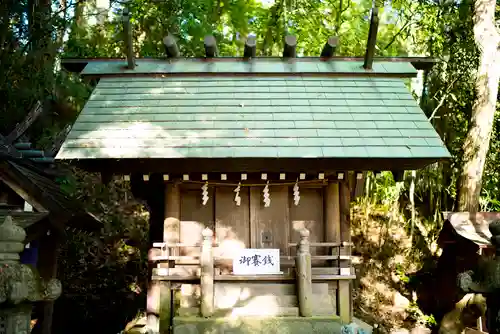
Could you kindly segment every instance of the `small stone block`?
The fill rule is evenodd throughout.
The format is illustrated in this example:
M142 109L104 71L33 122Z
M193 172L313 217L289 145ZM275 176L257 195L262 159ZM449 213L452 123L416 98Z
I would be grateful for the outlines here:
M345 276L351 275L351 268L340 268L340 275L347 275Z
M186 181L190 180L189 179L189 174L184 174L183 176L183 180Z
M227 180L227 174L221 174L221 180Z

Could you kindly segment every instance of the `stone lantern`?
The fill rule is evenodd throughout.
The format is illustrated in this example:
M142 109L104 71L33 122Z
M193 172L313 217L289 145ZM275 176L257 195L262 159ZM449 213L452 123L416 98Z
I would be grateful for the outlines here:
M475 293L482 294L486 298L487 314L487 327L490 334L500 334L500 219L489 224L489 227L492 236L490 240L496 251L495 257L485 262L476 270L459 274L458 282L462 290L467 293Z
M10 216L7 216L4 222L0 224L0 334L27 334L31 331L30 326L32 307L32 302L43 301L51 301L57 299L61 293L61 284L58 280L54 279L46 281L42 280L35 268L20 263L20 254L24 248L24 240L26 236L24 229L15 224Z

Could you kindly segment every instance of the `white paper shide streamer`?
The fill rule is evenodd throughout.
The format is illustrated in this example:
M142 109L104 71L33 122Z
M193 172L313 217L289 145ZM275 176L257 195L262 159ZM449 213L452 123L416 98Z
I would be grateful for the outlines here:
M294 204L296 207L299 204L300 200L300 194L298 182L297 180L293 188Z
M241 204L240 190L241 188L241 182L239 182L237 187L234 189L235 195L234 200L237 206L240 206Z
M209 198L208 193L208 182L207 182L201 187L202 191L202 204L205 206L208 201Z
M267 181L266 185L263 191L263 197L264 207L269 207L271 202L270 198L269 189L269 181Z

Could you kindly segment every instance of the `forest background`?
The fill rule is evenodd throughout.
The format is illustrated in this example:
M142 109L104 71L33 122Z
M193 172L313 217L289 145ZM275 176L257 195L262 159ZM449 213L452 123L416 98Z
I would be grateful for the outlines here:
M204 56L203 37L210 33L216 36L221 57L242 55L245 38L252 34L257 36L259 56L280 56L286 32L298 36L298 56L317 56L329 36L339 36L340 44L336 54L343 56L363 56L366 47L370 10L376 4L380 9L380 21L375 56L429 56L437 59L434 67L407 84L452 154L452 159L415 172L408 171L402 182L395 182L391 173L384 172L379 178L368 172L364 195L356 199L352 216L354 241L358 241L359 268L355 301L356 316L387 330L395 327L436 326L434 314L423 314L412 291L411 273L433 264L441 252L436 242L443 223L442 211L500 211L500 105L497 101L499 62L499 43L500 1L485 0L233 0L5 0L0 2L0 133L5 135L24 118L36 101L43 102L44 114L30 129L28 135L38 148L45 148L65 126L73 123L90 94L93 84L61 69L61 58L100 57L124 57L121 13L124 7L129 7L132 18L135 51L138 57L164 57L162 40L169 32L177 36L182 56ZM135 201L127 185L116 179L107 187L101 184L97 175L71 169L67 177L59 179L62 189L82 201L106 223L105 231L99 236L71 235L61 252L59 276L63 282L64 294L56 303L54 333L117 333L145 307L145 297L148 214L141 203Z

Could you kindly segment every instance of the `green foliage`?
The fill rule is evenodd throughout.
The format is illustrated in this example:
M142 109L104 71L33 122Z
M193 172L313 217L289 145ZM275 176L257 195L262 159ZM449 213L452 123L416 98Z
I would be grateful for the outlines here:
M407 313L408 311L410 317L414 319L419 325L423 325L426 327L432 327L437 325L437 323L433 315L426 315L421 311L416 302L412 302L408 308L407 309Z
M60 255L58 276L63 283L64 294L56 303L56 311L66 316L55 318L55 333L86 333L91 332L116 333L123 329L124 324L134 318L137 312L146 306L145 295L147 281L148 215L141 204L133 199L128 184L116 180L107 185L102 185L98 176L75 170L72 177L60 179L59 183L77 199L82 202L104 222L105 228L98 236L89 236L78 233L70 233Z
M422 93L417 91L422 107L453 155L452 162L441 162L418 171L415 181L415 199L416 221L411 220L409 199L410 177L408 172L404 181L396 183L388 171L376 180L371 173L367 195L358 203L367 217L372 210L379 215L381 230L399 226L411 235L413 245L408 258L415 260L436 254L435 242L442 224L441 212L454 210L457 179L462 165L462 146L467 130L475 96L474 77L478 64L478 53L472 35L471 1L392 0L378 2L381 21L377 38L376 56L429 55L439 61L424 78L426 90ZM28 0L14 1L0 1L0 95L0 133L5 134L21 121L37 100L44 102L45 115L30 128L28 135L40 148L48 147L61 129L73 122L89 96L92 85L57 68L60 57L123 57L125 48L120 15L125 1L113 1L113 10L104 22L96 24L90 22L95 19L93 1L61 1L39 0L32 8ZM139 57L164 57L163 39L168 32L176 36L183 57L204 56L203 37L212 33L217 39L220 56L241 56L245 38L250 34L257 35L257 55L280 56L283 49L283 40L286 33L296 34L298 55L318 56L328 36L340 36L339 56L360 56L364 54L368 32L371 0L345 1L276 0L266 7L260 0L182 0L166 1L132 0L125 2L132 14L134 49ZM105 187L95 175L75 172L73 177L58 180L62 189L84 203L105 221L106 227L101 235L90 237L71 233L61 255L60 273L64 286L64 294L57 306L64 318L56 317L58 331L75 333L78 326L82 332L118 332L123 326L123 321L134 316L136 310L145 305L143 293L146 279L147 219L142 205L134 201L127 186L116 181ZM482 209L488 211L500 210L500 119L497 115L486 165L481 201ZM407 267L398 267L395 274L405 283ZM430 325L433 321L414 309L414 317ZM391 242L382 249L394 247ZM101 324L109 324L109 328L103 329ZM496 14L500 19L500 6Z

